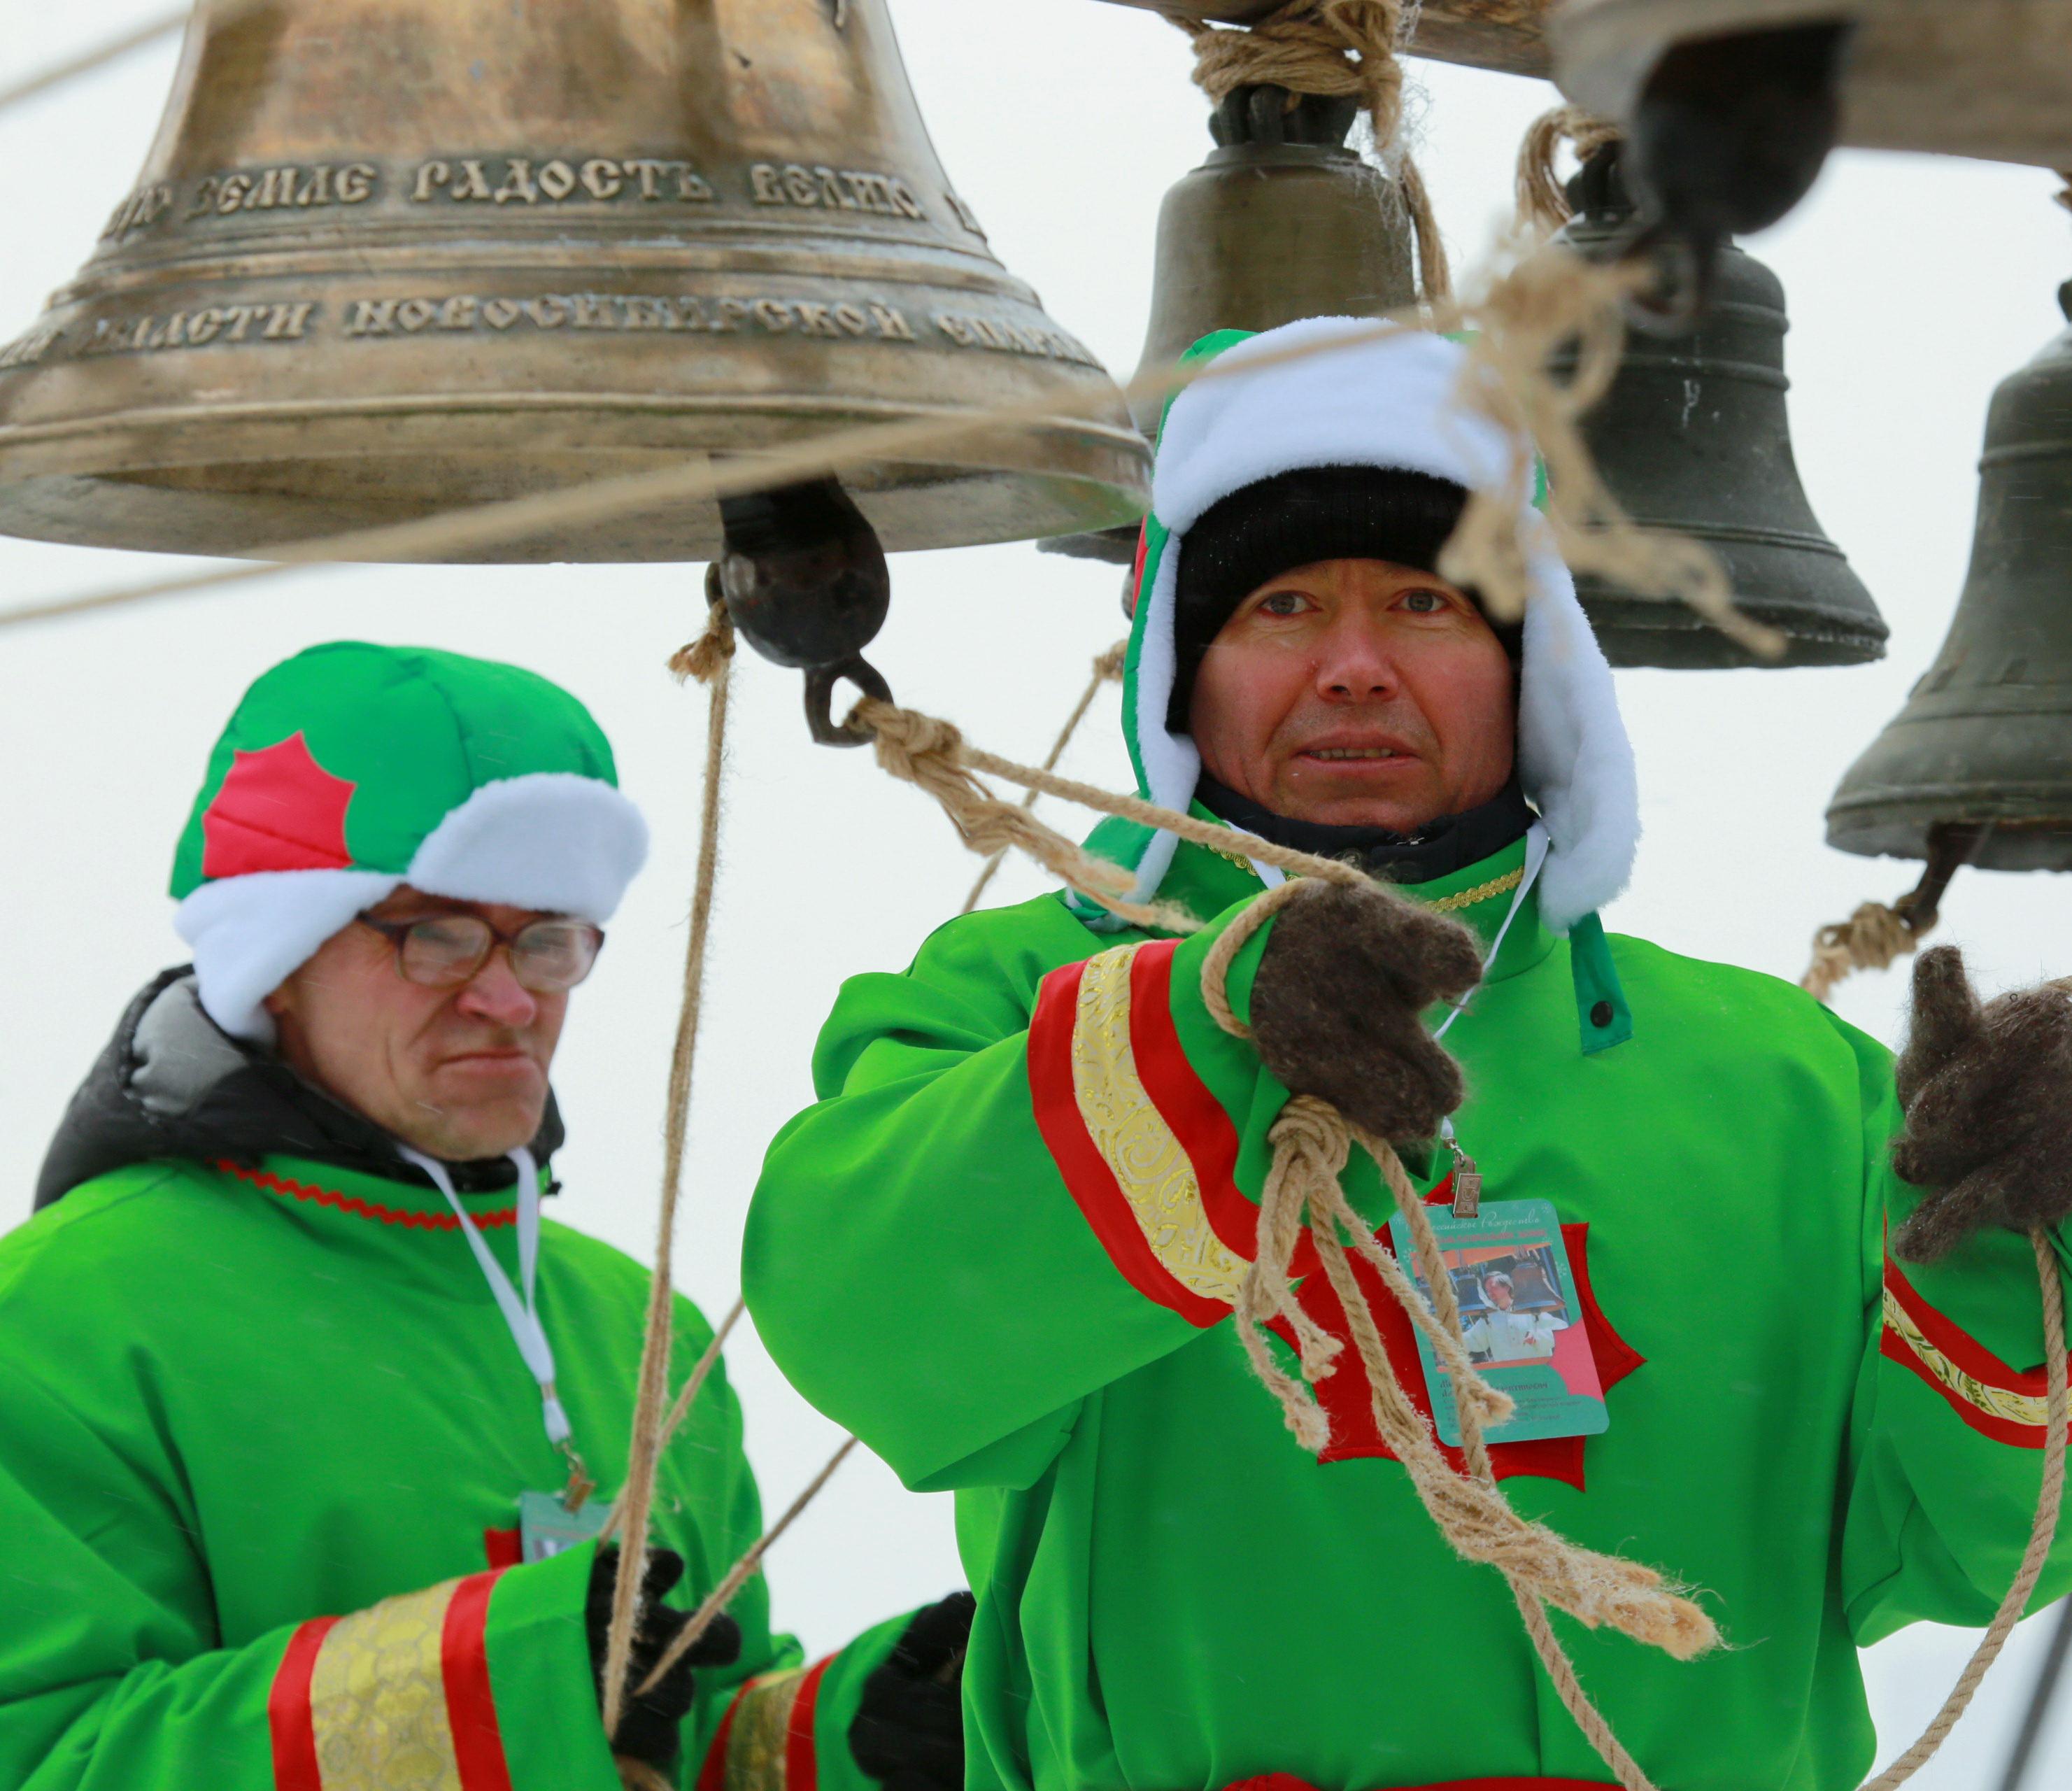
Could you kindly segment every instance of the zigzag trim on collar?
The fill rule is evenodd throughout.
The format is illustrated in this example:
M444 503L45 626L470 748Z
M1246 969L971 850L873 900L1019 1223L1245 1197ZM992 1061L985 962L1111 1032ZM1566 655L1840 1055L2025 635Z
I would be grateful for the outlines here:
M421 1230L458 1231L460 1220L452 1212L418 1213L393 1208L347 1194L277 1176L265 1171L243 1167L227 1159L218 1159L214 1166L220 1171L277 1195L338 1209L385 1225ZM473 1215L479 1226L485 1229L508 1226L516 1223L516 1206Z

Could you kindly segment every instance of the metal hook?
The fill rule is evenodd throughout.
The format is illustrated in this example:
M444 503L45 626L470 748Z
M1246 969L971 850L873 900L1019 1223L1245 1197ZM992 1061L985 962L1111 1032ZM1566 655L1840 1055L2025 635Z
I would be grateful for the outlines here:
M832 719L831 707L834 685L845 678L866 696L890 704L894 699L889 686L881 673L859 654L843 660L808 669L804 680L804 707L810 733L818 744L837 747L860 747L869 743L873 737L868 730L847 722L837 723Z

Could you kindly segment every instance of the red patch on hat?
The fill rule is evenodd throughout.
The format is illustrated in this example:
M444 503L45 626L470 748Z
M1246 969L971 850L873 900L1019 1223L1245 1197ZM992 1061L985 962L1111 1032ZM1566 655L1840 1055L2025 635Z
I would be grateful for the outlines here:
M352 862L345 839L345 817L356 785L325 770L314 758L299 731L275 745L257 751L237 751L220 788L203 816L204 877L210 879L270 871L352 868Z

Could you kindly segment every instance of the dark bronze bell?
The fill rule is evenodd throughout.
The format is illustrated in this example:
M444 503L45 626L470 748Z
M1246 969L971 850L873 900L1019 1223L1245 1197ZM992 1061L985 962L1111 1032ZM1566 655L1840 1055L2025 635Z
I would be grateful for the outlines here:
M1758 185L1801 163L1819 121L1790 93L1808 72L1830 91L1823 101L1834 140L1848 146L1942 153L2058 168L2072 166L2072 8L2046 0L1524 0L1545 14L1557 80L1568 97L1601 117L1633 127L1646 98L1683 107L1680 149L1703 147L1682 132L1695 122L1713 146L1758 157L1783 152L1766 171L1746 162ZM1516 0L1502 0L1496 12L1520 10ZM1749 103L1722 105L1734 89ZM1824 49L1815 39L1824 30L1836 37ZM1780 87L1782 64L1799 61ZM1737 143L1713 134L1721 126Z
M2066 600L2072 567L2072 329L1999 385L1988 412L1973 551L1967 581L1942 650L1897 715L1844 775L1827 812L1828 843L1855 854L1928 858L1931 831L1980 829L1968 862L2009 871L2072 869L2072 607ZM2072 319L2072 282L2059 290L2060 305Z
M1148 456L1104 369L999 263L933 153L880 0L197 0L170 105L136 189L117 207L87 266L0 356L0 531L56 541L179 552L263 554L269 546L696 459L752 455L853 425L972 413L1056 391L1060 407L1034 422L844 472L844 483L889 548L939 547L1110 525L1142 511ZM707 558L721 547L720 508L709 502L556 532L478 555L512 560Z
M1794 465L1786 411L1782 344L1787 325L1782 285L1769 269L1729 241L1718 251L1710 305L1694 329L1680 337L1631 333L1610 390L1583 421L1583 434L1611 492L1642 528L1675 531L1702 541L1721 558L1741 609L1783 633L1788 644L1781 661L1759 661L1681 603L1625 594L1590 576L1578 579L1579 595L1613 665L1703 669L1766 664L1793 666L1861 663L1882 657L1888 630L1869 595L1815 519ZM1592 156L1567 188L1577 213L1559 237L1593 259L1613 256L1632 233L1635 211L1618 171L1622 144L1615 142Z
M1152 307L1138 375L1168 367L1198 340L1221 328L1262 331L1301 319L1322 315L1375 315L1412 303L1416 296L1410 221L1397 184L1346 146L1359 109L1358 99L1292 95L1279 86L1258 85L1235 89L1211 115L1216 149L1164 196L1157 230ZM1044 543L1049 550L1127 563L1135 556L1134 527ZM1155 437L1165 399L1156 393L1133 397L1133 414L1145 435Z

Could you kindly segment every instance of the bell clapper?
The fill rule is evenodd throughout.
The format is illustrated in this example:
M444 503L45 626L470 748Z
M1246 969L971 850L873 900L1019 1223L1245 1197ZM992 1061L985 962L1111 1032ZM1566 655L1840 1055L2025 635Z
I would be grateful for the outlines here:
M804 697L808 728L817 743L837 746L861 746L870 736L832 720L831 707L833 686L845 678L871 697L890 702L892 694L882 677L860 655L882 624L890 607L890 578L883 550L870 523L837 480L826 477L721 499L725 549L717 564L717 586L736 630L767 659L807 672Z

